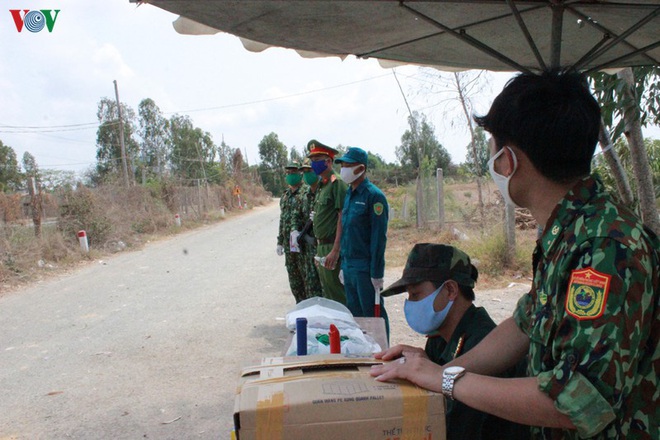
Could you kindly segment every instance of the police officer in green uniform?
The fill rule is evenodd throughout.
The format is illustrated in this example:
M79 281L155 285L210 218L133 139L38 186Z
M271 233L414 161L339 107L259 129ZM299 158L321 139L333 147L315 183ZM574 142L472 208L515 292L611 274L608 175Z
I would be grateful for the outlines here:
M344 156L335 159L335 163L341 164L340 177L350 186L344 201L341 220L342 226L341 249L343 282L346 294L347 307L355 317L375 317L375 291L380 292L383 288L388 219L389 209L385 194L366 177L368 154L362 148L350 147ZM389 335L389 322L382 298L379 297L380 315L385 321L387 333Z
M322 289L317 269L314 260L317 250L316 239L313 234L313 221L309 218L313 209L320 178L311 168L311 162L309 158L305 158L300 168L303 176L302 203L302 217L306 222L301 233L299 240L303 263L303 272L305 280L305 290L308 298L322 296Z
M425 349L399 344L374 356L382 360L402 359L406 356L422 356L439 365L444 365L472 349L496 326L486 310L473 304L475 297L473 289L478 277L478 270L471 264L469 256L457 248L443 244L421 243L414 246L408 257L402 277L381 293L384 297L408 291L408 298L404 306L405 319L413 330L428 337ZM447 440L520 439L529 439L529 428L483 413L460 402L448 400L446 412L446 426ZM524 361L506 373L507 377L524 374Z
M299 164L294 161L287 164L285 179L288 187L280 199L280 219L278 231L276 252L280 256L285 255L285 264L287 271L291 290L297 303L307 298L305 290L304 259L296 242L291 241L297 239L297 235L301 230L304 224L302 190L302 176L299 170Z
M424 359L374 368L372 374L383 380L405 378L483 411L531 426L532 439L660 439L660 406L658 402L660 363L660 241L631 211L607 193L598 177L590 175L591 160L596 147L601 120L598 104L590 93L585 78L575 72L549 72L541 75L521 74L507 84L486 115L475 120L493 135L489 165L492 177L507 202L528 208L543 231L533 255L533 282L530 292L521 298L512 317L504 321L474 349L440 369ZM489 377L527 355L527 378L503 379Z
M313 171L320 177L319 185L314 205L313 218L313 229L317 242L317 256L324 258L323 263L317 266L324 297L346 305L346 298L343 286L339 280L340 264L340 246L342 230L341 219L341 211L347 189L346 185L333 170L333 160L338 151L312 139L307 146Z

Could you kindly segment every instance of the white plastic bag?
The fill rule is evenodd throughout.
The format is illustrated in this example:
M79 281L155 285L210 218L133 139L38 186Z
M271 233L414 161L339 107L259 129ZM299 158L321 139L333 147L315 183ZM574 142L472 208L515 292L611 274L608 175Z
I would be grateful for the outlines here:
M303 317L307 319L307 354L330 354L329 344L325 344L331 323L339 329L341 350L342 354L370 355L381 350L380 345L369 335L365 335L359 327L351 313L343 304L322 297L314 297L300 302L286 316L286 325L289 330L296 331L296 318ZM297 354L297 339L295 334L285 356L293 356Z

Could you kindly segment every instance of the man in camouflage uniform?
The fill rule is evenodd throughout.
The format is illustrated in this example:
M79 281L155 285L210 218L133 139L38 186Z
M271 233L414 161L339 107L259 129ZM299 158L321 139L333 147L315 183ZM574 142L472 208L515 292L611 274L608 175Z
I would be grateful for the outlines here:
M316 254L316 239L313 234L313 221L309 218L312 211L319 182L319 176L311 169L311 162L309 158L305 158L300 169L302 173L304 185L302 191L302 218L307 221L301 232L301 237L299 241L301 249L303 270L305 281L305 290L308 298L318 296L322 296L322 289L318 273L315 265L314 258Z
M302 176L299 170L299 164L291 161L286 167L286 181L288 188L280 199L280 218L276 251L279 256L284 255L291 290L297 303L307 298L304 281L304 260L297 243L297 235L301 230L304 224L302 190Z
M660 372L660 240L626 207L615 201L604 189L600 179L589 175L591 160L597 141L601 114L582 77L574 73L546 73L541 76L522 74L506 85L486 116L475 119L493 136L489 166L495 182L507 201L527 208L544 229L533 255L534 278L531 291L520 299L513 316L494 329L477 347L444 367L442 386L438 386L438 371L419 358L393 366L373 368L382 381L401 376L428 388L439 390L476 409L531 426L533 439L659 439L660 413L658 379ZM527 355L528 379L496 379L489 376Z

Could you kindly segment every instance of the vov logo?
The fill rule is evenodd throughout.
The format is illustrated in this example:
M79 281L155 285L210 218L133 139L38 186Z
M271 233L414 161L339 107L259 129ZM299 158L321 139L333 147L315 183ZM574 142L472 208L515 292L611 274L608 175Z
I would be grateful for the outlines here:
M10 11L18 32L20 33L24 28L33 33L41 32L46 27L50 33L52 32L60 10L51 10L47 9L37 10L22 10L16 9Z

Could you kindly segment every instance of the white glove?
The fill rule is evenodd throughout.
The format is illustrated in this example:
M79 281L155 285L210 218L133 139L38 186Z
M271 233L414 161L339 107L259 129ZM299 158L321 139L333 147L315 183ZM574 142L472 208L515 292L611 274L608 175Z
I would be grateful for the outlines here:
M309 217L309 219L313 221L315 216L315 211L311 211Z
M278 256L282 256L284 253L284 247L280 245L277 245L276 250L276 252Z
M384 283L384 279L382 278L371 278L372 285L373 285L375 289L379 291L383 289Z
M343 270L340 269L340 271L338 275L339 280L342 285L344 285L344 277Z

